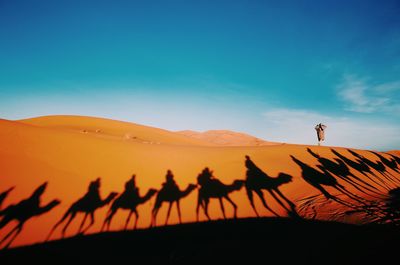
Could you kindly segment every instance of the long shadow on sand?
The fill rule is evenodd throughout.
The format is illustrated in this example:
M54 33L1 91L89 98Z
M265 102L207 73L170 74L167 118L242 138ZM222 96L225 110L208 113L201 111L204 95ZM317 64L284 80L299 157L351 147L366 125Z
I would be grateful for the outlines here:
M337 151L333 149L331 149L332 153L334 154L341 160L351 168L352 168L356 171L357 171L363 175L376 185L380 187L385 190L389 190L391 188L388 188L384 180L372 172L371 168L365 163L356 157L354 160L348 158Z
M45 191L47 186L47 182L38 187L32 194L29 198L20 201L19 203L10 205L0 212L0 216L3 218L0 221L0 229L4 227L12 221L16 221L17 225L0 241L0 245L5 244L4 248L8 248L16 238L22 231L26 222L32 218L46 213L50 211L60 203L58 199L52 201L44 206L41 206L41 197Z
M279 173L277 177L271 177L260 169L250 158L249 156L245 156L245 165L247 169L246 174L246 178L245 185L248 198L253 209L257 216L259 215L254 204L253 192L257 194L261 201L264 207L275 215L279 216L273 209L269 207L264 197L263 190L267 191L276 201L277 203L287 211L288 215L294 217L298 217L295 204L284 195L279 189L280 186L286 184L290 183L293 177L285 173Z
M197 186L193 184L189 184L185 190L180 190L179 186L175 183L174 176L171 171L172 170L168 170L166 176L166 181L162 185L162 187L157 194L155 204L152 210L152 215L151 226L156 226L156 221L158 212L162 206L163 203L166 202L169 204L168 210L165 222L165 225L167 225L171 210L174 203L176 203L178 213L179 223L182 223L180 207L180 200L185 197L189 195Z
M303 162L291 155L292 160L298 165L301 169L302 178L309 184L314 187L318 190L324 195L326 199L336 201L336 202L351 208L356 208L357 206L352 203L346 201L341 199L337 196L333 195L327 191L324 187L330 187L336 190L341 194L346 196L356 203L361 204L365 204L365 201L363 199L347 190L343 185L339 184L335 177L331 174L321 165L317 166L321 171L314 168Z
M220 206L224 219L226 219L225 208L224 209L223 199L227 200L232 206L234 210L234 218L238 217L237 216L237 205L233 202L229 196L230 193L241 189L244 183L244 180L234 180L232 184L224 184L213 175L213 171L212 171L207 167L197 176L197 182L200 187L198 193L198 197L196 209L196 220L199 221L199 211L201 207L208 220L212 220L211 219L208 212L208 208L210 199L214 198L219 200Z
M346 182L354 188L363 193L372 196L376 197L378 195L383 195L377 190L378 189L367 182L356 176L350 172L350 168L347 166L345 162L340 159L336 158L332 160L325 158L314 152L309 148L307 148L308 153L315 157L318 161L328 172Z
M147 193L142 197L140 194L139 189L136 185L136 175L133 175L125 184L125 189L113 202L107 214L102 227L101 232L105 228L109 229L113 218L119 209L129 210L129 213L125 223L125 230L127 229L130 219L133 213L135 216L135 222L133 228L136 229L139 217L139 212L138 214L137 207L142 204L148 201L157 193L157 189L149 189Z
M78 234L86 232L95 222L95 218L94 214L96 210L108 204L116 197L118 193L112 192L108 195L106 199L101 199L100 192L101 180L98 178L89 184L88 190L85 195L72 204L62 217L53 227L48 235L47 240L49 239L58 226L62 224L67 218L69 218L67 222L62 230L62 236L64 239L66 231L68 227L79 212L81 212L85 214L83 219L79 227ZM88 215L90 215L91 221L87 227L83 229L85 223Z

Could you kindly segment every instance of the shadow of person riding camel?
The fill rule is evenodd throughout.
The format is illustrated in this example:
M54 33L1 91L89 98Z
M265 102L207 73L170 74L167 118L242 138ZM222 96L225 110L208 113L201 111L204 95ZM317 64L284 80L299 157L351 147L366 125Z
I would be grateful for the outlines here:
M56 199L52 201L44 206L41 206L41 197L45 191L47 186L47 182L46 182L37 188L29 198L20 201L19 203L10 205L0 212L0 216L2 216L0 223L0 229L4 227L13 220L17 221L17 225L0 241L0 245L6 242L7 239L9 239L8 243L6 244L4 248L8 248L16 238L20 234L23 229L25 223L32 218L46 213L50 211L55 207L60 204L60 201Z
M347 149L347 151L357 158L363 163L367 165L371 168L373 169L386 179L387 180L382 182L389 190L396 187L400 184L398 179L396 179L393 175L388 172L384 164L380 161L372 162L374 161L370 160L364 156L350 149Z
M64 238L68 227L79 212L81 212L85 214L83 219L79 227L78 234L82 233L83 235L95 222L95 218L94 214L96 210L110 203L119 193L112 192L108 195L106 199L101 199L100 193L100 189L101 183L100 178L98 178L89 184L88 190L85 195L72 204L59 221L54 225L49 234L46 240L48 240L59 225L60 225L68 218L69 218L67 222L62 230L62 238ZM83 229L85 223L88 216L90 214L91 222L87 227Z
M248 198L253 209L257 216L259 215L255 206L253 196L254 191L260 199L264 207L275 215L280 216L279 214L270 208L266 201L264 197L263 190L267 191L275 200L278 204L286 210L289 216L294 217L298 217L295 204L282 193L279 189L280 186L291 182L293 177L285 173L279 173L277 177L273 178L264 172L258 167L255 164L247 154L245 157L246 175L245 186ZM282 200L288 204L283 203Z
M343 155L337 151L331 148L331 152L334 154L342 161L350 167L359 172L376 185L385 190L389 189L385 183L385 181L375 174L374 174L369 166L362 161L360 159L356 158L353 160Z
M136 229L139 217L139 212L138 214L137 207L141 204L143 204L151 199L158 191L154 189L149 189L146 194L142 197L140 196L139 189L136 185L136 175L132 175L131 179L128 180L125 184L125 188L124 192L119 195L113 202L107 214L101 229L102 232L106 226L108 231L112 220L115 215L119 209L129 210L129 213L125 223L125 230L127 229L130 219L133 213L135 216L135 221L133 229Z
M195 188L196 190L196 185L192 184L188 184L187 188L184 190L180 190L179 186L175 183L174 176L171 170L168 170L166 176L166 181L162 184L162 188L158 191L156 199L155 204L152 210L152 217L150 227L156 226L156 219L159 211L163 203L163 202L167 202L169 205L165 223L167 225L172 207L175 202L176 204L178 213L179 223L182 223L181 217L180 204L180 200L185 197L189 195Z
M306 182L320 191L324 195L327 200L332 200L337 202L348 207L352 208L356 207L355 205L339 198L338 196L333 195L327 191L324 187L325 186L333 188L337 191L351 199L356 202L361 204L365 204L362 198L352 193L346 189L343 185L339 184L336 178L326 170L323 166L319 165L316 167L320 170L315 169L291 155L290 156L292 159L301 169L301 173L302 177Z
M233 207L234 211L233 217L237 219L237 205L230 199L229 195L231 192L240 190L244 184L244 180L234 180L232 184L228 185L223 183L219 180L213 176L213 172L207 167L197 176L197 182L200 187L198 193L198 197L196 209L196 220L199 221L199 211L201 207L208 220L212 220L211 219L208 212L208 208L210 199L214 198L219 200L220 206L224 219L226 219L225 208L224 209L223 199L227 200Z
M383 195L377 191L377 188L351 173L349 168L341 159L335 158L332 160L325 158L314 152L309 148L307 148L307 152L317 159L320 164L329 172L334 175L351 185L352 187L365 194L370 196ZM374 195L370 194L370 193L374 193Z

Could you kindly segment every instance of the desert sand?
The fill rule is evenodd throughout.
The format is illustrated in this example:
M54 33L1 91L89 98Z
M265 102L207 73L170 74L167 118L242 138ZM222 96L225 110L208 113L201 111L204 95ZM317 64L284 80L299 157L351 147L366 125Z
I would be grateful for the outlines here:
M235 132L227 130L211 130L203 132L200 132L188 130L182 131L177 131L177 133L196 139L198 139L208 143L213 144L220 146L261 146L276 145L281 143L269 142L244 133Z
M230 146L157 128L99 118L76 116L48 116L16 121L0 120L0 192L14 186L16 187L3 202L3 209L9 205L26 198L42 183L48 182L48 186L42 197L42 205L56 198L62 202L51 211L27 222L22 232L11 246L25 245L43 241L52 227L62 216L72 203L83 196L87 190L89 182L101 177L101 194L104 199L110 192L122 192L126 181L134 174L142 196L151 188L160 189L168 169L172 170L176 181L182 190L190 184L196 184L196 177L206 166L213 170L213 175L227 185L238 179L244 180L246 176L245 155L249 156L255 165L271 177L276 178L280 172L292 176L292 181L278 185L280 192L296 205L296 211L302 217L356 223L369 222L362 215L352 214L342 214L359 202L332 186L322 185L326 191L335 196L338 200L329 200L321 194L321 190L310 184L304 176L314 174L317 183L323 174L329 162L346 161L345 165L351 174L342 177L332 174L336 181L350 194L366 200L383 200L387 192L400 184L399 161L400 152L380 153L336 147L312 146L281 144L251 146L240 143L241 146ZM255 217L244 188L229 194L230 198L238 205L238 218ZM183 222L195 222L196 218L197 191L195 190L180 201ZM138 223L139 228L149 228L151 210L154 204L155 196L150 201L138 207L140 217ZM95 212L95 223L87 233L99 232L109 206L108 204ZM268 192L264 192L268 205L281 216L288 216L287 210L274 199ZM111 226L111 230L123 229L128 212L121 210L116 215ZM222 215L218 200L211 199L209 212L212 219L221 219ZM67 230L67 236L75 235L84 215L79 214ZM260 216L274 216L271 212L264 208L257 196L254 196L255 206ZM374 163L366 167L370 171L364 172L346 164L363 159L361 164ZM164 223L168 206L163 204L157 219L159 225ZM178 221L177 209L173 206L169 223L175 225ZM225 200L225 207L228 219L233 216L233 207ZM11 223L0 231L0 239L12 229L15 223ZM60 238L60 228L53 234L52 239ZM201 210L200 221L207 220ZM319 161L308 149L320 156ZM300 161L296 163L291 156ZM133 219L129 227L133 227ZM388 160L392 164L385 164ZM360 185L369 189L360 188Z

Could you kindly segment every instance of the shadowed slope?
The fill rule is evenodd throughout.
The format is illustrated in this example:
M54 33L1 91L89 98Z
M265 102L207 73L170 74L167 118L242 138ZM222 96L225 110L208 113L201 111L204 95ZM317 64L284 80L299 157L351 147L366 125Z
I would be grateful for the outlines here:
M11 249L6 252L0 252L0 259L2 265L11 264L77 264L125 264L128 260L137 264L308 264L391 264L397 258L397 249L400 243L400 231L397 227L381 226L358 226L329 222L303 221L299 222L288 219L274 218L261 218L257 219L241 219L188 224L125 232L106 233L77 237L26 247Z

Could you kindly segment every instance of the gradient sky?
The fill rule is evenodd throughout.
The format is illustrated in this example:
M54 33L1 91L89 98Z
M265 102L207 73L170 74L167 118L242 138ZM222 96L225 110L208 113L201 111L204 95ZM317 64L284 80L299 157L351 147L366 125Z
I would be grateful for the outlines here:
M268 140L293 143L316 144L314 125L322 121L328 126L326 145L332 145L383 150L400 149L400 1L337 1L172 1L115 1L39 1L0 0L0 118L15 119L54 114L76 114L111 118L174 130L190 129L194 130L227 129L249 133Z

